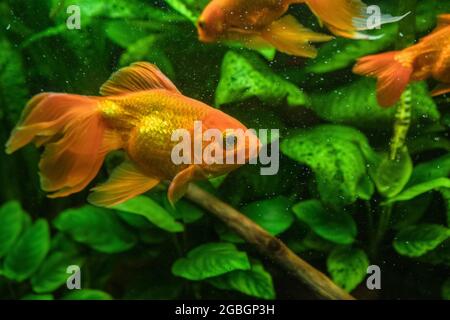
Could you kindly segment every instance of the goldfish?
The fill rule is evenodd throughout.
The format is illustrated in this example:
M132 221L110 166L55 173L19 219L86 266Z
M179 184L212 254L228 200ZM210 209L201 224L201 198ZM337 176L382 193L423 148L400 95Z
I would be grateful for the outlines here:
M241 42L244 46L253 49L275 48L279 51L291 55L312 58L317 57L317 51L310 42L325 42L334 38L331 36L315 32L303 26L292 15L285 15L291 4L305 3L327 28L336 35L354 39L377 39L378 37L365 34L358 31L369 29L368 22L370 18L368 14L368 6L360 0L218 0L212 0L203 11L197 23L199 39L204 42L213 42L231 40ZM389 15L380 15L378 24L392 23L400 20L404 17L393 17Z
M438 23L436 29L431 33L420 40L418 43L400 51L393 51L364 57L358 60L353 69L354 73L377 78L377 97L379 104L383 107L389 107L396 104L409 83L413 81L419 81L427 79L431 77L439 82L438 86L431 92L432 96L441 95L450 92L450 14L438 15Z
M206 104L183 95L169 79L154 65L144 62L139 62L116 71L100 89L100 96L86 96L62 93L42 93L35 96L28 102L19 121L6 144L6 152L10 154L30 143L45 148L39 164L41 186L50 198L64 197L83 190L97 175L107 154L116 150L122 150L126 156L125 161L113 170L107 181L91 189L88 201L96 206L111 207L150 190L163 181L169 181L168 198L172 204L184 195L190 182L222 175L235 169L241 164L194 161L193 147L183 156L192 159L187 163L175 164L172 160L172 151L177 143L172 137L174 131L182 129L193 133L195 123L201 121L203 131L210 129L218 130L225 142L213 140L209 143L201 142L201 148L211 147L214 143L227 150L238 151L244 150L247 162L251 153L247 152L250 146L259 146L259 141L256 135L251 135L243 142L230 145L227 141L234 140L233 133L239 130L247 131L246 127L236 119Z

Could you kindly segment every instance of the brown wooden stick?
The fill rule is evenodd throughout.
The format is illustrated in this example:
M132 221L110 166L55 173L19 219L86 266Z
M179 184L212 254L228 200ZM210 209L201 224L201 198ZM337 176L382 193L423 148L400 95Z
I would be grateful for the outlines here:
M355 300L352 296L339 287L324 274L299 257L292 251L280 240L270 234L244 215L238 211L194 184L190 183L186 196L189 199L212 213L221 220L229 227L249 243L255 246L261 253L275 261L289 273L300 280L307 285L322 299L341 300Z

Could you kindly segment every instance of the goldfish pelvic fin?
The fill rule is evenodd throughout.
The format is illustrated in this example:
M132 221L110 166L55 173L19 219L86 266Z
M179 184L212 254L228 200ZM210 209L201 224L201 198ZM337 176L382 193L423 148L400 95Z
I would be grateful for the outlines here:
M39 163L41 186L44 191L55 192L48 197L62 197L82 190L94 178L101 166L108 149L106 145L102 152L103 139L106 128L98 108L98 98L67 94L43 93L32 98L22 113L22 117L12 134L6 146L6 152L11 153L31 142L39 146L44 146L45 150Z
M133 164L129 161L126 161L118 166L112 173L108 181L93 188L91 193L88 198L88 202L96 206L105 207L110 207L122 203L151 189L157 185L160 181L157 179L149 177L143 173Z
M292 15L287 15L272 23L262 34L263 39L270 43L280 51L284 53L297 56L313 58L317 56L317 50L309 42L323 42L331 40L333 37L328 35L317 33L302 26Z
M383 107L389 107L394 105L400 98L403 92L410 81L413 70L412 66L406 64L398 61L397 56L400 52L394 51L375 55L367 56L359 59L353 70L354 73L371 77L375 77L378 79L377 88L377 96L379 104Z
M436 87L431 93L432 97L442 95L450 92L450 84L446 84L442 83L437 86Z
M373 23L379 23L381 25L397 22L401 20L411 13L409 12L402 16L395 17L390 15L382 15L379 21L375 21L372 23L371 15L372 13L364 2L360 0L305 0L306 3L316 16L336 35L354 39L368 39L370 40L377 39L381 36L371 36L357 31L373 29L380 26L374 26Z
M176 87L155 65L145 62L139 62L131 64L130 66L121 69L114 73L106 83L104 83L100 89L100 94L104 96L108 96L125 94L133 92L143 91L155 89L165 89L173 92L180 93Z
M191 165L186 169L177 174L170 184L168 191L168 198L173 207L177 201L182 198L187 191L189 183L194 179L197 170L195 165Z

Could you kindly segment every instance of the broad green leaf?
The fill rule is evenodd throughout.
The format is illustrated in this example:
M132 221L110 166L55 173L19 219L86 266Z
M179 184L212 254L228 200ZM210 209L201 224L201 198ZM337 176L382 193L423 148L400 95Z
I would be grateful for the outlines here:
M113 300L112 296L108 293L99 290L89 289L83 289L79 290L75 290L67 294L62 297L62 300Z
M355 202L361 193L360 184L362 179L367 179L367 164L375 162L377 157L373 150L369 146L367 139L362 133L355 129L348 127L329 125L322 125L306 130L301 130L296 132L284 140L281 145L281 151L289 157L312 168L316 176L318 190L322 201L335 207L339 207L345 205Z
M370 129L382 131L392 127L395 116L395 108L383 108L379 106L376 97L376 80L369 78L362 78L349 84L327 92L317 92L310 95L312 100L311 109L322 119L338 124L342 124L351 125L363 129ZM426 83L421 82L411 84L412 94L412 124L431 124L439 120L440 114L434 101L430 96Z
M228 290L235 290L250 296L265 299L275 299L275 290L273 286L271 275L265 270L261 262L255 260L251 260L251 270L238 270L230 272L218 277L208 279L208 282L221 289Z
M338 247L328 256L327 263L327 268L333 279L340 287L349 292L356 288L365 278L367 275L367 269L369 265L369 259L363 250L351 247Z
M221 72L221 78L216 91L216 100L215 104L218 106L231 103L244 101L255 96L265 103L276 105L287 102L288 106L306 106L310 104L309 99L304 92L293 84L273 73L269 67L256 55L246 52L239 54L234 51L228 51L223 60Z
M53 222L54 226L59 230L68 233L75 240L89 246L98 251L106 253L115 253L125 251L133 247L136 243L136 237L131 231L124 226L116 215L113 210L110 210L87 205L81 208L64 210Z
M411 176L413 169L413 164L410 156L406 148L398 152L397 159L391 160L388 154L384 154L379 164L370 171L380 194L387 198L392 198L400 193L408 182Z
M4 204L0 207L0 258L7 254L19 237L21 232L22 232L24 215L26 215L20 205L17 201L11 201Z
M450 153L444 156L433 160L429 162L420 164L414 169L410 179L403 192L402 192L395 197L386 202L390 203L398 201L404 201L412 199L424 193L442 188L450 188Z
M290 200L283 196L279 196L270 200L256 201L240 209L241 212L268 232L273 235L278 235L284 232L292 225L294 218L291 212L291 208L292 204ZM228 229L227 228L225 232L220 234L221 239L234 242L238 236ZM233 233L233 235L229 234Z
M232 243L208 243L195 248L188 253L186 258L181 258L176 261L172 267L172 273L177 276L192 280L201 280L221 275L236 270L249 270L251 267L246 253L238 250Z
M40 266L48 252L50 247L50 238L49 227L47 221L42 219L39 219L23 234L9 252L4 261L4 275L8 278L17 281L22 281L30 277Z
M450 230L441 225L425 224L420 224L422 225L410 226L405 228L400 231L395 238L393 244L396 251L402 255L410 257L419 257L432 250L449 238L450 234Z
M68 253L56 251L49 255L45 261L43 262L38 270L31 279L32 288L37 293L43 293L52 292L57 289L62 285L65 284L70 275L67 271L67 267L73 265L81 266L83 259L80 257L72 256Z
M442 299L446 300L450 300L450 277L443 283L441 291Z
M351 244L355 239L357 232L357 227L352 217L348 213L339 211L340 212L325 209L318 200L307 200L294 205L293 210L297 217L306 224L316 233L323 238L338 244Z
M52 294L28 294L21 298L21 300L54 300L54 298Z
M171 6L175 10L185 17L195 25L201 13L206 6L210 0L165 0L165 2Z
M447 211L447 226L449 226L450 228L450 188L441 188L440 191L445 202L446 207Z
M113 209L125 212L142 216L155 225L164 230L171 232L180 232L184 230L183 225L176 221L170 213L162 207L156 202L150 198L145 196L138 196L123 203L115 206L114 205Z
M179 200L175 205L174 209L170 203L165 195L164 200L165 208L172 213L175 218L184 221L182 222L187 224L195 222L203 217L205 212L200 208L192 203L183 199Z
M432 194L426 193L408 201L398 202L394 204L393 212L391 220L391 223L394 229L399 230L411 225L417 224L422 217L424 216L428 209L432 200Z

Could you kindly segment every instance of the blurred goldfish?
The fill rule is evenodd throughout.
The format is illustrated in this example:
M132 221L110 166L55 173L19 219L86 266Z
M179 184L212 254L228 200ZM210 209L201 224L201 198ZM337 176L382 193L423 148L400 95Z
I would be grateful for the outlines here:
M212 0L204 10L198 21L198 27L199 39L204 42L214 42L222 40L232 40L239 41L247 47L255 49L274 47L280 51L291 55L314 58L317 54L316 50L309 42L324 42L330 40L334 37L311 31L300 24L293 16L287 15L283 17L291 4L300 3L305 3L321 21L330 30L336 35L356 39L372 39L377 38L358 32L369 29L368 22L369 18L367 5L360 0ZM389 15L381 15L379 20L380 24L390 23L398 21L404 17L393 17Z
M400 98L407 85L412 81L419 81L432 77L440 83L432 93L433 97L450 92L450 14L445 14L438 17L438 26L432 33L421 39L419 43L411 46L401 51L395 51L363 57L358 61L353 70L357 74L378 78L377 91L377 96L379 104L383 107L389 107L394 105Z
M120 203L151 189L161 181L172 180L168 192L169 200L173 203L183 196L190 181L221 175L238 167L240 164L206 164L193 161L194 153L190 154L191 164L174 164L170 153L178 142L172 140L172 135L175 130L183 129L193 133L195 121L202 121L202 130L216 129L223 133L223 139L228 141L234 130L247 130L239 121L212 107L182 95L171 81L155 66L143 61L117 71L101 88L99 93L104 97L97 97L55 93L41 93L32 98L22 113L22 118L15 128L6 146L6 153L11 153L31 142L38 146L46 146L39 165L42 189L51 193L50 198L63 197L81 191L94 179L101 167L106 155L111 151L121 149L125 151L127 159L113 171L107 182L93 188L88 201L95 205L109 207ZM259 139L253 134L240 144L234 144L233 148L245 148L245 152L252 143L259 146ZM220 143L223 148L230 145Z

